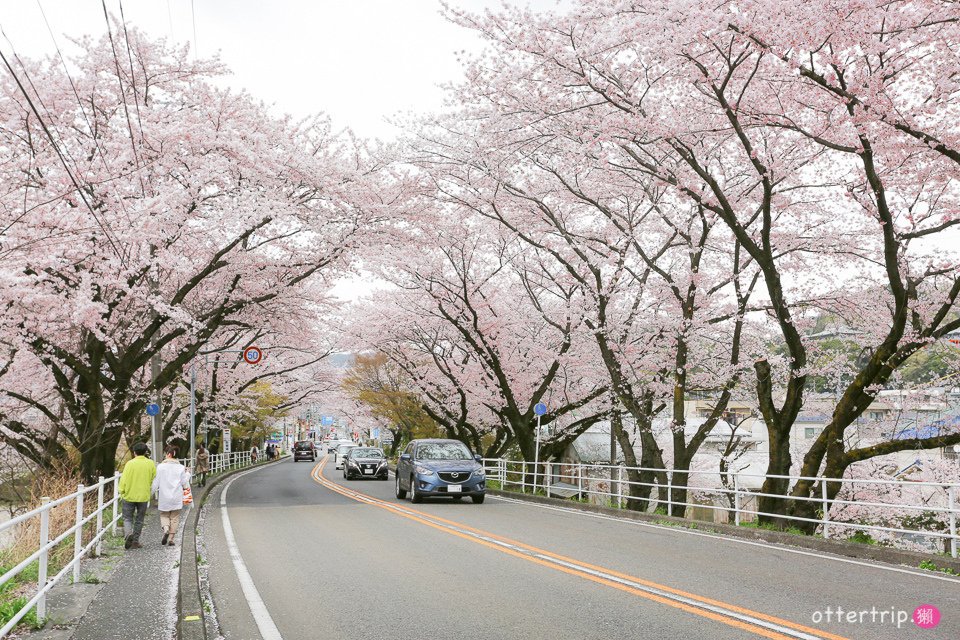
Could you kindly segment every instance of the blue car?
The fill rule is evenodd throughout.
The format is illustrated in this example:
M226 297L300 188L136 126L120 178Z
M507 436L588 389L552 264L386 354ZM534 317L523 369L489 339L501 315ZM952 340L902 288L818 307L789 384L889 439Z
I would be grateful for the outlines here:
M480 456L471 454L470 450L461 441L442 439L421 439L411 441L398 460L396 475L396 497L401 500L409 494L411 502L418 503L427 497L450 497L457 501L468 495L475 504L483 503L485 496L485 475Z

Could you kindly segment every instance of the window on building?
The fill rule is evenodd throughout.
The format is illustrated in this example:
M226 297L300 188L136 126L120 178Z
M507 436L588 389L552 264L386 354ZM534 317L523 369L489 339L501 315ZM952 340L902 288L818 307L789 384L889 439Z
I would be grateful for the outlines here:
M814 428L808 427L806 428L805 429L805 438L808 439L812 439L816 437L817 433L818 430Z
M868 415L869 419L878 421L884 418L884 411L870 411Z

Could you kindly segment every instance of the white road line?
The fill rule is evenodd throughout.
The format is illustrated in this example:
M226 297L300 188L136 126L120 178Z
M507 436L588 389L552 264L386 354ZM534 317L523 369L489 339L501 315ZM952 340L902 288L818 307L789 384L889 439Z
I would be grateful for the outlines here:
M748 540L716 534L712 534L696 531L679 526L674 527L660 525L623 518L581 511L576 509L541 504L529 501L491 495L491 498L505 502L526 505L544 509L594 518L613 521L631 525L708 538L715 540L760 547L779 551L872 568L880 570L902 573L917 577L950 582L960 584L960 579L938 575L934 573L923 573L909 569L851 559L838 556L807 551L785 546Z
M255 469L238 475L228 481L220 494L220 506L224 533L229 554L233 563L237 577L249 607L263 640L282 640L282 636L276 626L263 601L245 564L237 545L228 514L227 503L227 493L232 482Z

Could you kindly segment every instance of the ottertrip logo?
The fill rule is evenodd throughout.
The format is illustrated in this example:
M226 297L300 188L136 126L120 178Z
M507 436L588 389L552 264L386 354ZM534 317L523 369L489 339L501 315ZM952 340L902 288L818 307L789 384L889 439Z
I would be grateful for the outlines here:
M826 623L864 624L895 625L898 629L911 620L918 627L925 629L933 629L939 624L941 616L939 610L936 606L928 604L922 604L915 609L912 615L907 611L894 608L880 609L873 607L861 610L847 610L840 606L828 608L822 611L815 611L812 616L812 620L815 624Z

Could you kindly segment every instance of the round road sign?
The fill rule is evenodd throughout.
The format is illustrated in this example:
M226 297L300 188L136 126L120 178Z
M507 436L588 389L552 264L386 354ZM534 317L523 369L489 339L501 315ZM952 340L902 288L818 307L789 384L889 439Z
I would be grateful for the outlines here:
M146 405L146 411L147 415L151 416L155 416L159 414L160 408L158 404L153 403Z
M543 403L537 403L534 408L534 413L539 416L544 416L547 412L547 406Z
M250 346L243 350L243 358L246 363L251 364L257 364L262 360L263 354L262 350L255 346Z

